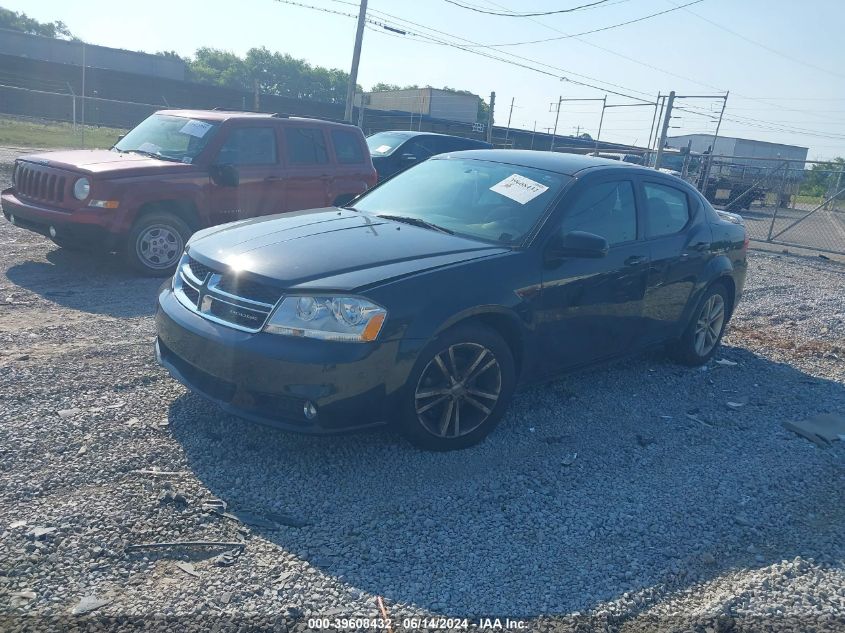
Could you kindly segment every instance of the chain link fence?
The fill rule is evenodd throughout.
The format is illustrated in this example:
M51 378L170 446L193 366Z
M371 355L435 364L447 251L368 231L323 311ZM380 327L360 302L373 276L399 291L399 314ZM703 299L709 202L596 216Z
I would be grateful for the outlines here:
M719 208L741 214L745 220L751 240L837 253L845 253L845 164L840 162L807 161L803 162L775 159L749 158L713 155L690 158L682 176L697 187L713 205Z

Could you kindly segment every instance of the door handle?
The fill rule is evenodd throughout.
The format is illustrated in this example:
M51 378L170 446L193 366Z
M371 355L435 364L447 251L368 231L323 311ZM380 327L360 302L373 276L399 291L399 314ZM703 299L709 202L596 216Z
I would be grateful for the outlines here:
M647 261L647 257L639 255L631 255L624 261L624 265L630 267L638 265L643 263Z
M281 177L275 176L268 176L263 180L268 181L280 181L281 179Z

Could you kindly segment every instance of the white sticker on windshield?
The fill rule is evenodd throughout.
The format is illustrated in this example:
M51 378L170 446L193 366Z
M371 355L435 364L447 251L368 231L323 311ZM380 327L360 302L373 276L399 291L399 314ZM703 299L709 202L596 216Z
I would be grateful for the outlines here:
M390 150L392 146L386 145L382 145L378 147L375 150L376 153L384 153Z
M143 142L138 148L139 151L144 152L156 154L160 151L161 147L153 143L147 142Z
M513 174L491 187L490 190L509 198L523 205L527 203L548 190L548 187L523 176L517 174Z
M187 134L201 139L213 125L202 121L190 119L180 130L181 133Z

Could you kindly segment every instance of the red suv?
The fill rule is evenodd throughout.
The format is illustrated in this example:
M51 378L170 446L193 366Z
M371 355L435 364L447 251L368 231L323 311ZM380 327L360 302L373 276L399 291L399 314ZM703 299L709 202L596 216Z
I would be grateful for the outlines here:
M62 247L123 252L132 266L146 275L171 275L192 232L208 226L276 213L343 204L376 184L377 178L362 131L354 126L320 120L244 112L165 110L155 113L125 135L111 150L76 150L27 155L16 160L12 187L2 192L2 214L15 225L46 235Z

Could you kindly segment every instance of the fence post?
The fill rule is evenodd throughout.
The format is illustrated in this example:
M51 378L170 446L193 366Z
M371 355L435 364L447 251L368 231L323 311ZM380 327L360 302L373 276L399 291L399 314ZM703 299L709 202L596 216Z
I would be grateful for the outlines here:
M789 160L780 165L785 168L785 176L781 180L781 185L780 189L777 193L774 209L766 241L771 241L774 227L783 193L788 172Z

